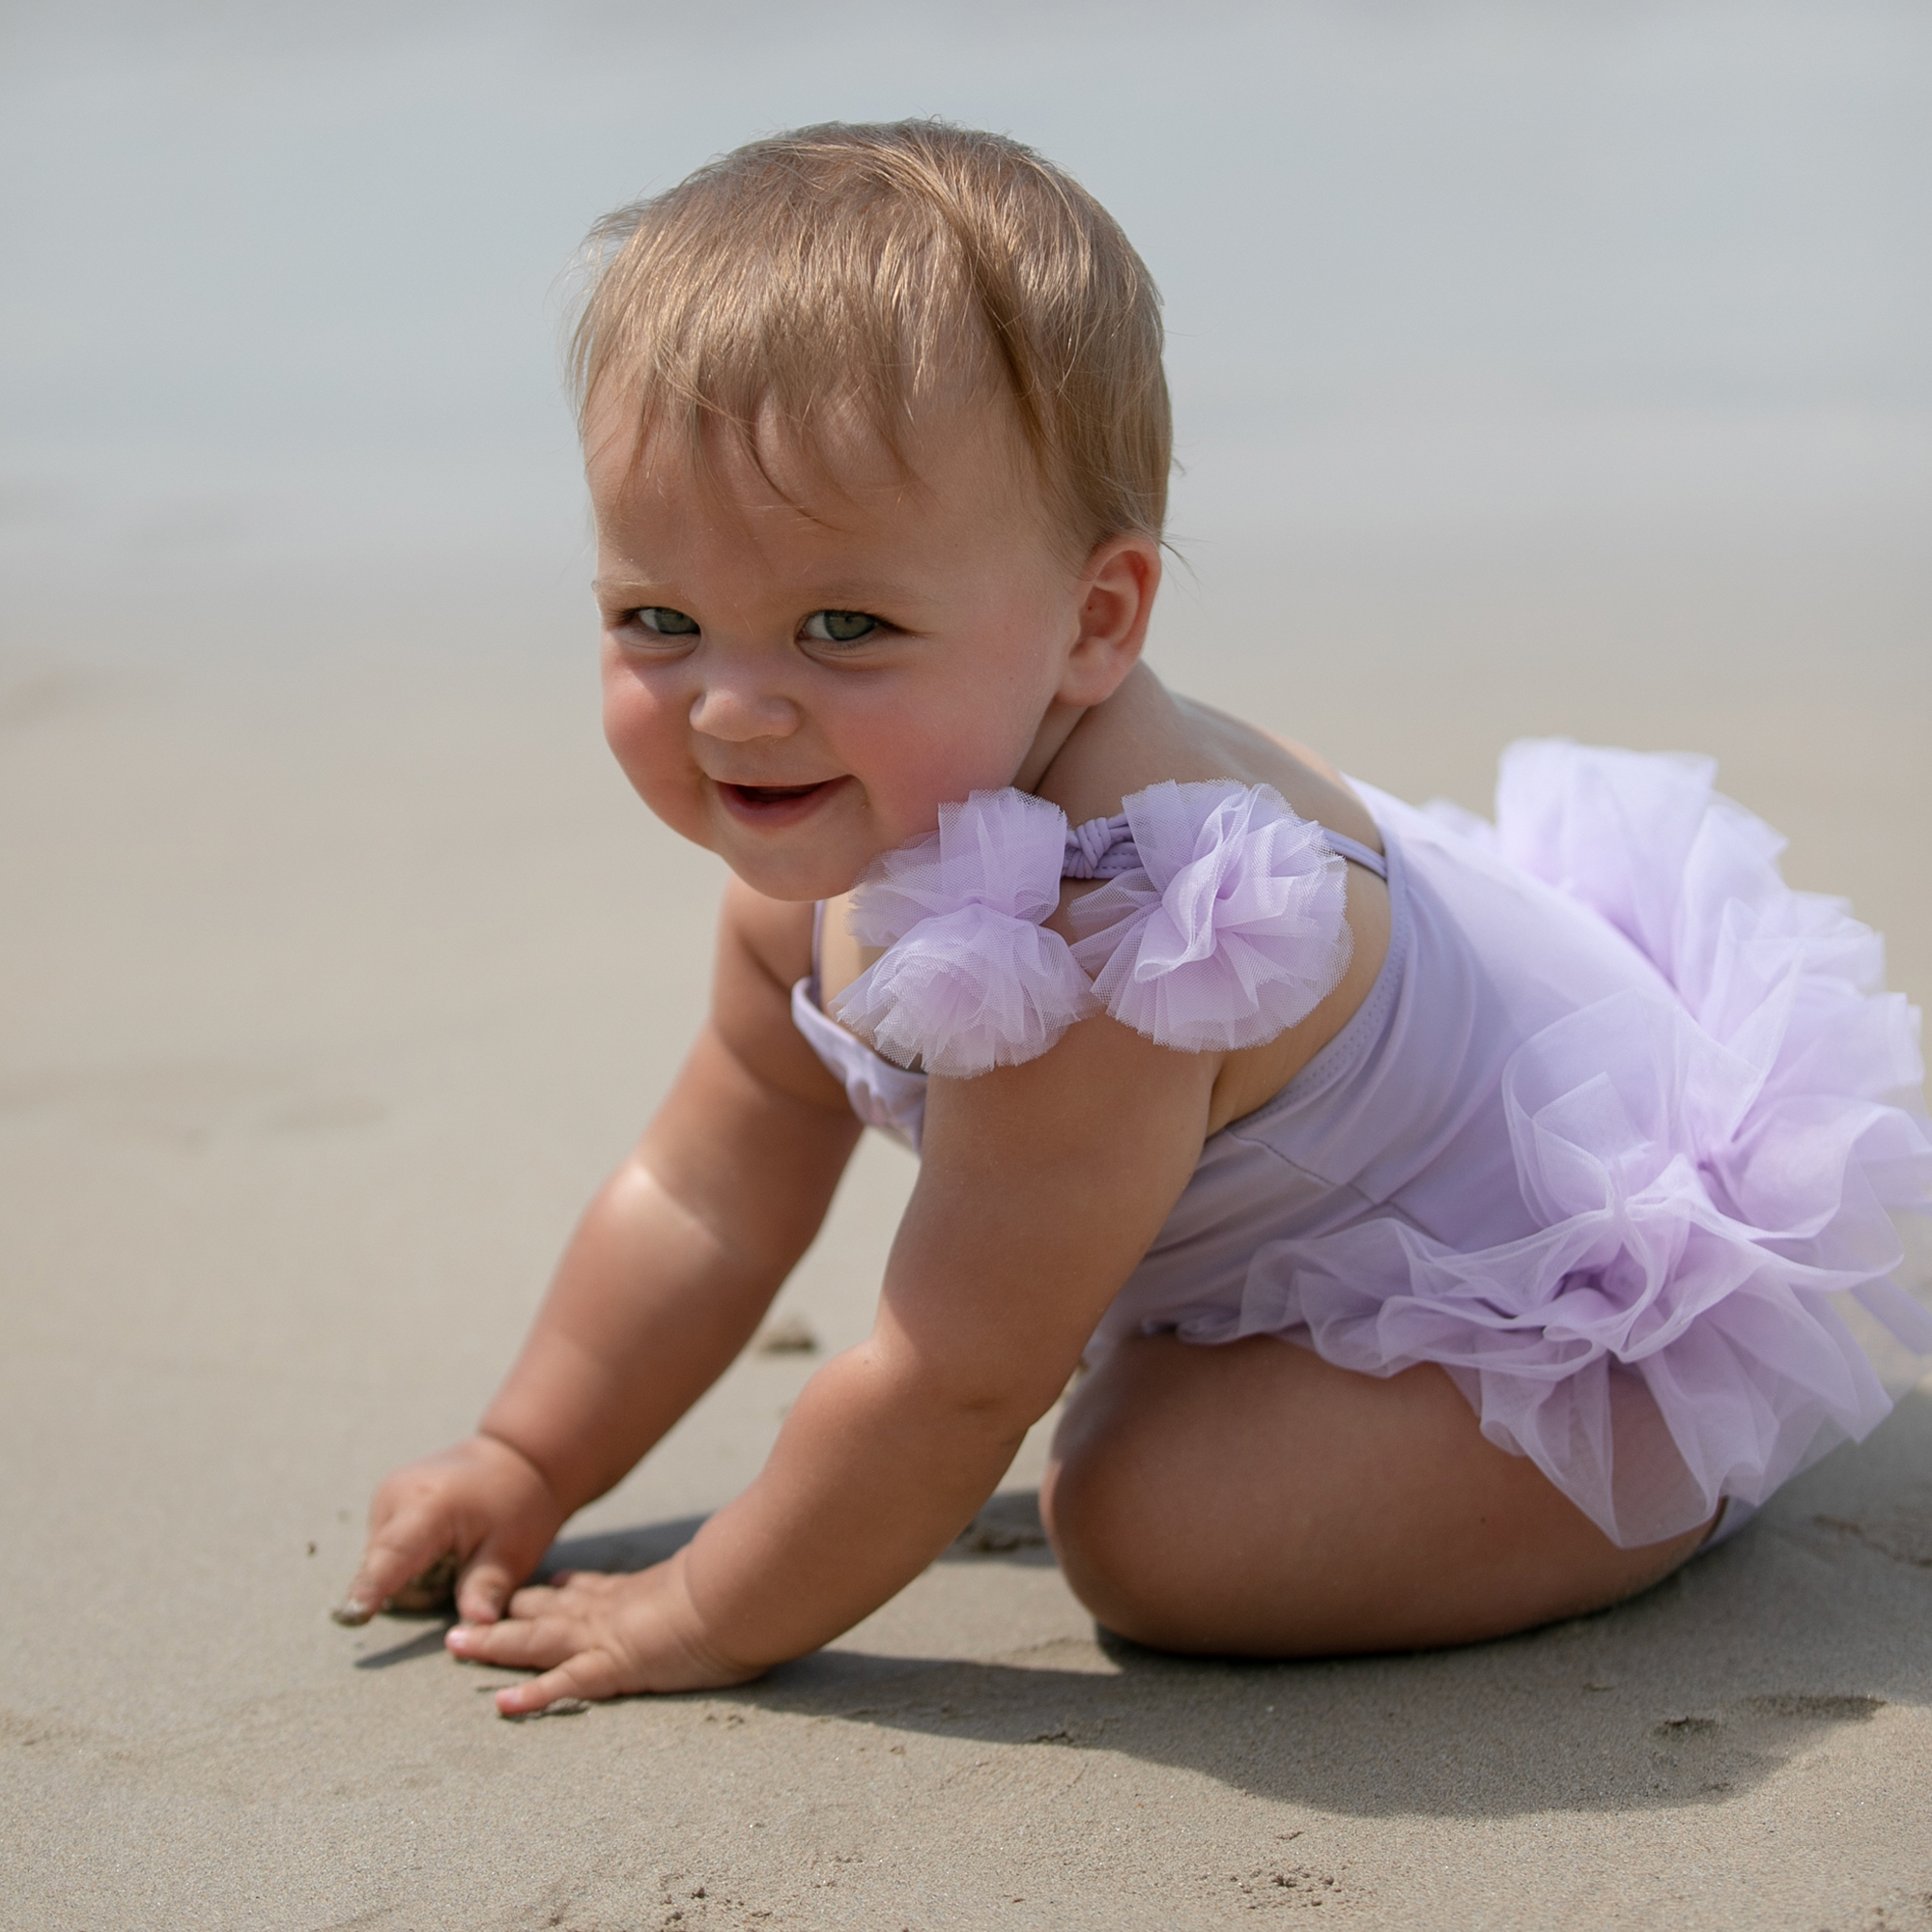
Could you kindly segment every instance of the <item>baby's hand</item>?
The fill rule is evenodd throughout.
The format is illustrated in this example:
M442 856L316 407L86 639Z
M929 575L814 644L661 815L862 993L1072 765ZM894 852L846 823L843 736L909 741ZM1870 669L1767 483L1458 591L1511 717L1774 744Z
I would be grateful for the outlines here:
M358 1571L334 1617L345 1624L361 1624L406 1591L406 1586L446 1558L457 1567L457 1611L469 1624L495 1622L518 1583L535 1568L566 1515L538 1469L506 1442L479 1434L444 1452L393 1471L377 1490L371 1505L369 1537Z
M733 1663L711 1651L688 1593L681 1555L634 1576L562 1572L549 1587L525 1588L510 1600L507 1618L483 1629L461 1625L447 1633L446 1646L459 1659L543 1671L543 1675L497 1692L497 1708L506 1717L528 1716L565 1698L602 1699L630 1692L715 1689L751 1680L763 1668Z

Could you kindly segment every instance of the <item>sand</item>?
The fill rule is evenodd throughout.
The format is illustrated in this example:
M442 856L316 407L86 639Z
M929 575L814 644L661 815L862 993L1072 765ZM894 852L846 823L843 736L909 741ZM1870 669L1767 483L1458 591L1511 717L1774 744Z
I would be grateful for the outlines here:
M47 614L4 663L4 1575L0 1575L0 1924L26 1928L1221 1926L1271 1912L1394 1928L1932 1926L1932 1388L1781 1494L1748 1533L1621 1609L1457 1653L1274 1666L1167 1660L1103 1638L1067 1592L1037 1529L1037 1431L973 1537L835 1647L727 1694L627 1702L519 1725L492 1715L493 1672L448 1662L437 1618L331 1625L374 1479L468 1427L506 1360L575 1209L663 1089L702 989L715 867L657 830L606 766L575 619L511 610L483 643L399 615L245 649L175 635L146 652ZM1396 790L1481 802L1496 748L1521 727L1718 751L1731 788L1793 832L1792 876L1846 890L1892 934L1894 981L1932 994L1923 849L1932 811L1922 578L1778 578L1775 559L1631 582L1614 570L1390 584L1305 559L1287 622L1263 638L1232 564L1166 619L1162 660L1208 696L1236 697ZM565 1559L638 1563L668 1549L751 1474L814 1363L860 1335L910 1162L867 1145L822 1240L777 1306L821 1345L748 1354L654 1459L571 1528Z

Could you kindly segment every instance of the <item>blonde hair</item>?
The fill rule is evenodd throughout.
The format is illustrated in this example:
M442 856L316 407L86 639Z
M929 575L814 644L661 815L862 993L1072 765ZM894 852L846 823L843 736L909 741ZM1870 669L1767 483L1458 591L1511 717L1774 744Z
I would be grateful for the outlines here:
M1107 211L1065 173L1014 140L923 119L886 124L815 126L753 143L711 162L667 192L612 212L588 238L592 281L571 339L570 376L581 426L594 397L614 390L638 406L639 431L681 430L698 455L707 428L726 424L755 451L755 425L768 410L808 441L853 406L902 465L915 409L962 368L1009 398L1051 514L1081 551L1118 533L1162 534L1173 445L1158 294L1145 266Z

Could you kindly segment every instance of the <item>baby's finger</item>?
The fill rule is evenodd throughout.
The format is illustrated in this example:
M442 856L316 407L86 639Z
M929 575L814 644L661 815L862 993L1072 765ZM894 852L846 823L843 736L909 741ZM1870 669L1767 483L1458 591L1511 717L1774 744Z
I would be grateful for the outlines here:
M452 1603L459 1560L452 1548L440 1556L421 1573L410 1579L392 1594L389 1606L398 1611L417 1613L440 1610Z
M501 1618L519 1580L519 1573L487 1542L463 1573L457 1585L456 1604L459 1616L465 1624L490 1625Z
M537 1621L515 1619L478 1627L458 1625L445 1634L445 1645L450 1653L464 1660L520 1668L543 1669L555 1666L577 1652L583 1640L581 1627L554 1616Z
M561 1699L574 1698L600 1701L621 1693L625 1690L615 1661L604 1650L582 1651L555 1667L529 1681L498 1690L495 1699L500 1716L522 1717L540 1712Z
M387 1520L375 1532L365 1549L358 1572L331 1615L340 1623L353 1626L366 1623L401 1589L447 1552L448 1533L437 1511L404 1511Z
M554 1609L562 1595L560 1588L548 1584L536 1584L518 1589L508 1601L507 1615L521 1619L534 1618Z

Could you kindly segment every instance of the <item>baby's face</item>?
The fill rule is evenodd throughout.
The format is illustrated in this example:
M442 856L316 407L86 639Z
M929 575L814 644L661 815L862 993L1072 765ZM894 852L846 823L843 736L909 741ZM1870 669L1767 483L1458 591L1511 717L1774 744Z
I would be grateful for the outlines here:
M1035 782L1072 703L1095 701L1067 668L1080 634L1085 582L1054 550L1038 496L997 415L985 408L957 410L911 447L918 480L909 480L867 432L831 439L817 463L778 437L760 439L769 481L737 439L718 436L704 475L681 447L648 440L637 464L622 421L590 417L588 473L598 522L606 737L639 794L675 831L721 855L753 889L782 899L823 898L846 891L875 856L935 827L938 807L977 789Z

